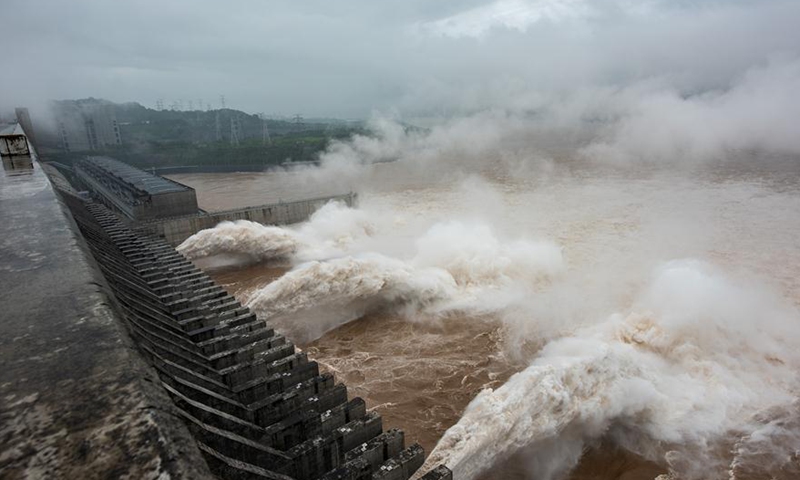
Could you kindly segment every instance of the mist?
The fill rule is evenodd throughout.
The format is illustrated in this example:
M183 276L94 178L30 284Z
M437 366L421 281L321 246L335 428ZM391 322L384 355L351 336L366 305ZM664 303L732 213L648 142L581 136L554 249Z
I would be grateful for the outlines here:
M668 480L790 478L797 472L800 311L800 140L796 118L800 108L800 3L789 1L496 0L460 3L401 2L332 4L323 2L245 2L234 6L211 2L112 4L102 2L7 1L18 20L5 26L26 81L3 75L0 111L22 104L43 112L46 99L91 96L150 105L158 98L227 98L228 106L248 111L369 119L367 132L328 143L315 165L263 173L253 188L266 190L287 183L302 193L330 189L359 192L357 208L330 202L301 225L267 226L245 221L225 222L190 237L177 249L192 260L226 268L263 265L286 270L237 295L257 315L304 348L363 318L384 325L400 319L412 337L395 339L406 347L423 337L447 336L454 325L491 325L499 338L496 351L465 352L515 371L501 382L486 381L442 433L420 474L444 463L460 479L482 479L512 463L521 466L525 478L561 480L580 467L584 453L608 443L660 467ZM426 387L441 394L437 378ZM468 383L469 372L454 370Z
M770 472L796 472L796 422L798 358L794 346L800 339L796 268L791 265L799 258L796 184L800 151L793 119L800 76L798 56L782 53L756 63L711 88L688 93L667 77L649 78L617 86L584 86L568 93L537 96L535 105L499 106L438 118L423 129L408 128L399 113L373 115L370 133L332 144L320 157L320 166L299 170L303 189L327 185L361 193L357 210L328 205L305 224L275 233L268 227L237 224L236 235L265 235L254 249L248 241L227 243L223 253L259 257L259 250L289 232L296 243L290 253L269 246L291 270L276 281L243 295L249 307L301 343L324 339L327 333L364 316L400 317L409 322L436 325L448 319L479 323L488 317L500 323L504 338L498 355L520 368L504 385L484 388L466 407L459 421L445 432L421 472L442 462L459 478L480 479L509 462L522 463L526 478L561 480L579 466L583 453L604 441L662 466L672 479L748 478ZM188 240L181 248L187 253L206 240L213 245L221 232L210 230Z
M580 464L583 452L605 441L662 466L672 479L745 478L767 472L795 472L797 436L796 421L798 355L794 347L800 339L796 232L798 146L788 123L798 71L795 59L780 59L749 70L724 89L684 97L670 87L650 83L599 92L593 96L559 100L538 114L496 109L443 121L427 129L409 129L394 119L378 116L372 120L373 133L333 144L321 157L321 166L301 170L297 181L306 188L333 184L360 192L358 209L330 203L303 225L279 229L241 222L198 233L178 248L190 256L243 255L252 261L275 260L290 269L281 278L241 295L251 309L301 344L324 338L327 333L362 317L401 318L413 324L444 325L447 319L469 322L497 321L503 334L499 356L520 369L501 386L486 387L467 405L459 421L445 432L421 472L444 463L460 478L478 479L509 462L523 463L526 478L562 479ZM292 239L290 250L280 246L287 236Z
M792 472L797 442L796 417L798 357L795 346L800 339L800 299L796 298L798 247L796 177L790 191L747 169L735 179L715 177L716 163L684 171L671 162L653 170L650 163L605 164L575 148L548 160L527 142L504 163L494 164L507 153L493 133L464 159L448 141L475 121L469 118L425 132L407 133L392 122L378 121L387 131L384 146L372 136L334 147L335 156L299 181L336 181L347 171L355 185L364 185L357 209L329 203L306 223L291 227L266 227L247 222L227 223L189 238L179 249L192 258L221 254L243 256L253 262L268 260L289 268L289 272L240 296L254 312L303 345L361 317L402 318L411 324L446 325L445 320L480 323L488 317L502 325L501 351L491 353L521 367L505 384L484 389L465 409L461 419L443 435L424 468L444 462L460 478L480 478L506 462L524 460L528 478L565 479L585 450L605 441L660 464L676 478L748 478L746 472ZM369 164L367 151L400 154L394 162ZM524 125L518 117L479 116L493 125ZM453 174L431 180L418 173L443 170L446 164ZM282 247L288 236L292 248Z

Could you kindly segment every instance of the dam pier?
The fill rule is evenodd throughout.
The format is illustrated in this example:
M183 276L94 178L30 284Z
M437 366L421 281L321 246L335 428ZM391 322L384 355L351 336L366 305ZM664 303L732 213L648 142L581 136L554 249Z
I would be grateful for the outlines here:
M78 162L73 171L73 182L54 167L37 161L35 154L28 170L4 174L0 184L0 213L6 225L2 232L2 302L5 307L0 356L6 368L0 375L3 459L0 468L4 477L88 478L93 477L336 480L400 480L410 478L424 463L424 450L417 444L407 445L402 430L385 428L381 416L369 410L361 398L349 398L346 387L249 310L173 248L186 236L224 220L245 218L266 223L300 222L331 199L355 203L355 194L215 213L200 212L190 188L106 158L91 158ZM425 480L452 479L452 473L442 465L423 476Z

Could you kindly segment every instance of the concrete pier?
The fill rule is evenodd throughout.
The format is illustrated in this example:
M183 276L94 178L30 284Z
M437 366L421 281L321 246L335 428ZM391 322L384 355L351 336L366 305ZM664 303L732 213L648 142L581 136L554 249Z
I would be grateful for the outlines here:
M73 171L78 182L92 193L93 198L124 217L128 221L136 224L138 232L155 235L163 238L171 245L176 246L192 235L204 229L211 228L224 221L247 220L267 225L282 225L303 222L322 206L331 201L338 201L354 207L358 196L352 192L345 194L240 208L231 210L208 213L199 209L194 189L163 177L141 170L109 157L88 157L75 163Z
M235 300L161 238L132 230L106 207L64 193L64 198L111 288L117 305L139 346L159 374L161 385L172 399L179 415L191 431L212 472L222 478L259 478L308 480L357 471L355 478L408 479L423 463L424 453L418 444L405 448L401 432L383 432L381 416L367 411L363 399L348 399L346 387L327 374L321 374L317 364Z
M317 210L330 201L341 202L351 207L356 205L357 195L351 192L347 194L315 198L290 202L284 202L217 212L198 214L137 223L140 231L156 235L165 239L169 244L176 246L192 235L204 229L211 228L223 221L248 220L266 225L283 225L297 223L305 221Z
M155 370L139 354L112 306L110 291L68 211L63 209L39 164L33 161L30 168L0 171L0 246L0 365L0 477L6 479L39 478L184 478L213 479L193 437L160 383Z

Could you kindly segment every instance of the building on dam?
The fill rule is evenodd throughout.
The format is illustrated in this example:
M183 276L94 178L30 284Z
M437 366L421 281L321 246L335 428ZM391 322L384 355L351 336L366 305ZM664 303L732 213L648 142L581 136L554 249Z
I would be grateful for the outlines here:
M0 303L4 315L0 327L0 409L0 478L153 478L309 480L406 480L422 466L425 454L419 444L406 445L402 430L384 428L381 416L369 410L362 399L349 397L346 387L240 303L160 237L135 223L137 203L164 194L189 192L106 159L87 159L75 171L103 193L92 200L80 194L57 169L33 160L37 166L25 175L0 174L0 214L5 226L0 232ZM423 475L424 480L452 479L452 473L443 465ZM175 208L197 208L193 198Z
M76 161L74 171L78 179L91 189L97 198L110 207L122 213L130 219L137 220L171 217L198 213L198 205L195 191L191 187L139 169L109 157L95 156Z
M8 172L14 172L18 174L25 171L33 168L32 158L34 154L34 147L28 142L28 138L22 124L17 123L9 125L0 125L0 155L4 168Z

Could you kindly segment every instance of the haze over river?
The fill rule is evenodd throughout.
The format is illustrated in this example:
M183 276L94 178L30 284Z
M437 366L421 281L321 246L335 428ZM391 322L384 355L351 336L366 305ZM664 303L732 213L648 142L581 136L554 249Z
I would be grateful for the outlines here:
M408 443L419 441L434 462L447 464L459 478L614 479L691 478L781 479L800 478L800 407L797 400L800 357L800 171L796 159L771 157L689 169L599 166L575 161L521 162L477 169L470 173L410 172L398 162L360 167L357 175L327 177L316 171L169 175L197 189L201 209L216 210L344 192L352 188L360 193L358 209L328 205L305 224L284 228L232 223L191 238L180 248L233 294L287 336L383 416L385 426L403 428Z

